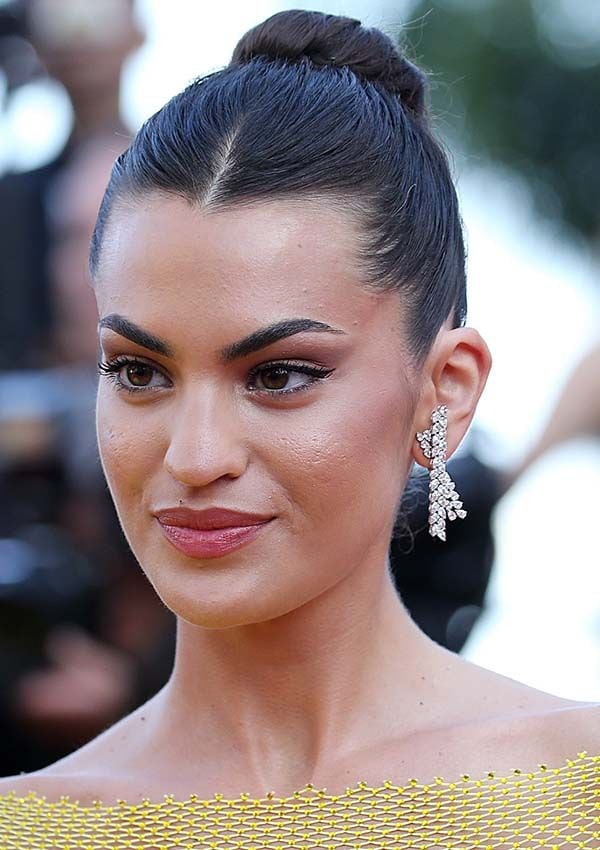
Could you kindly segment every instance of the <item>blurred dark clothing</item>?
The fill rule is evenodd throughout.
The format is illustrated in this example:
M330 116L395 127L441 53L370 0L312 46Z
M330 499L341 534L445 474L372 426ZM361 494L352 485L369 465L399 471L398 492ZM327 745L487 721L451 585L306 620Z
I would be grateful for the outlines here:
M52 319L52 309L47 264L47 259L50 239L47 212L47 197L54 178L69 159L71 149L68 144L60 155L44 166L27 172L6 174L0 178L0 313L4 330L0 337L0 371L25 368L38 369L46 365Z

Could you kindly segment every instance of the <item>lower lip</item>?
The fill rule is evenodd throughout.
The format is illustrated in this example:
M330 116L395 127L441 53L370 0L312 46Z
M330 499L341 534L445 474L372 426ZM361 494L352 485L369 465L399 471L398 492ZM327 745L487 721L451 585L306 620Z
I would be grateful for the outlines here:
M250 526L219 528L221 529L199 530L190 528L167 525L159 522L162 532L175 547L190 557L203 558L212 558L221 556L238 548L252 541L271 520Z

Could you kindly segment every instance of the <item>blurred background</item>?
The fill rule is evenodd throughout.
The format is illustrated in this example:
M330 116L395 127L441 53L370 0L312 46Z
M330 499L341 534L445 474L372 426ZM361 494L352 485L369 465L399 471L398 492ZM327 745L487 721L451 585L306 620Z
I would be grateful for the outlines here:
M596 0L351 0L313 4L273 2L201 4L191 0L0 0L0 561L0 776L37 769L60 758L151 697L168 679L174 650L174 623L127 548L101 472L94 434L97 345L95 304L87 277L87 245L111 165L143 120L194 78L227 64L236 41L249 28L278 10L304 8L347 15L384 30L431 74L431 101L436 131L449 151L461 201L469 251L468 324L479 329L491 349L494 365L470 432L447 466L468 511L467 519L448 526L446 544L427 535L427 474L415 467L403 507L404 519L390 547L390 570L409 612L431 637L475 662L549 692L580 700L600 700L600 558L595 534L600 492L600 112L600 6Z

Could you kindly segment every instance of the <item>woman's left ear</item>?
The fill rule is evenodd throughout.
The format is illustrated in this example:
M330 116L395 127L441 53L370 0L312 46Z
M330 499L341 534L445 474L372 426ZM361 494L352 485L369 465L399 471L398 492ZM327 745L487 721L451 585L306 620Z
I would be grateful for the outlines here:
M492 365L492 356L485 341L476 329L468 327L451 329L442 328L424 364L422 388L413 423L413 432L423 431L430 427L432 413L437 406L443 404L447 406L447 459L451 456L458 447L466 433L474 415ZM420 465L428 467L429 463L422 451L415 436L413 451L415 459Z

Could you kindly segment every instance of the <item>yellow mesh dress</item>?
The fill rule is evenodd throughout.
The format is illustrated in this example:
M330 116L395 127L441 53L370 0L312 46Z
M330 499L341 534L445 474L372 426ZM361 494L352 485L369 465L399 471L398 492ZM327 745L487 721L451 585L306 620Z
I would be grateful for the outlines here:
M217 793L208 800L192 795L183 801L165 793L163 801L132 804L118 799L111 805L99 800L85 806L65 795L57 802L47 802L44 796L32 792L20 797L13 791L0 797L0 850L171 850L178 847L188 850L310 850L314 849L430 850L434 848L492 850L499 848L543 848L547 850L600 848L600 757L583 751L554 769L542 764L529 773L515 769L508 775L487 774L479 778L465 775L452 782L436 776L428 785L413 779L401 787L387 781L374 788L361 781L341 794L331 794L310 784L286 798L268 794L258 799L244 793L231 799Z

